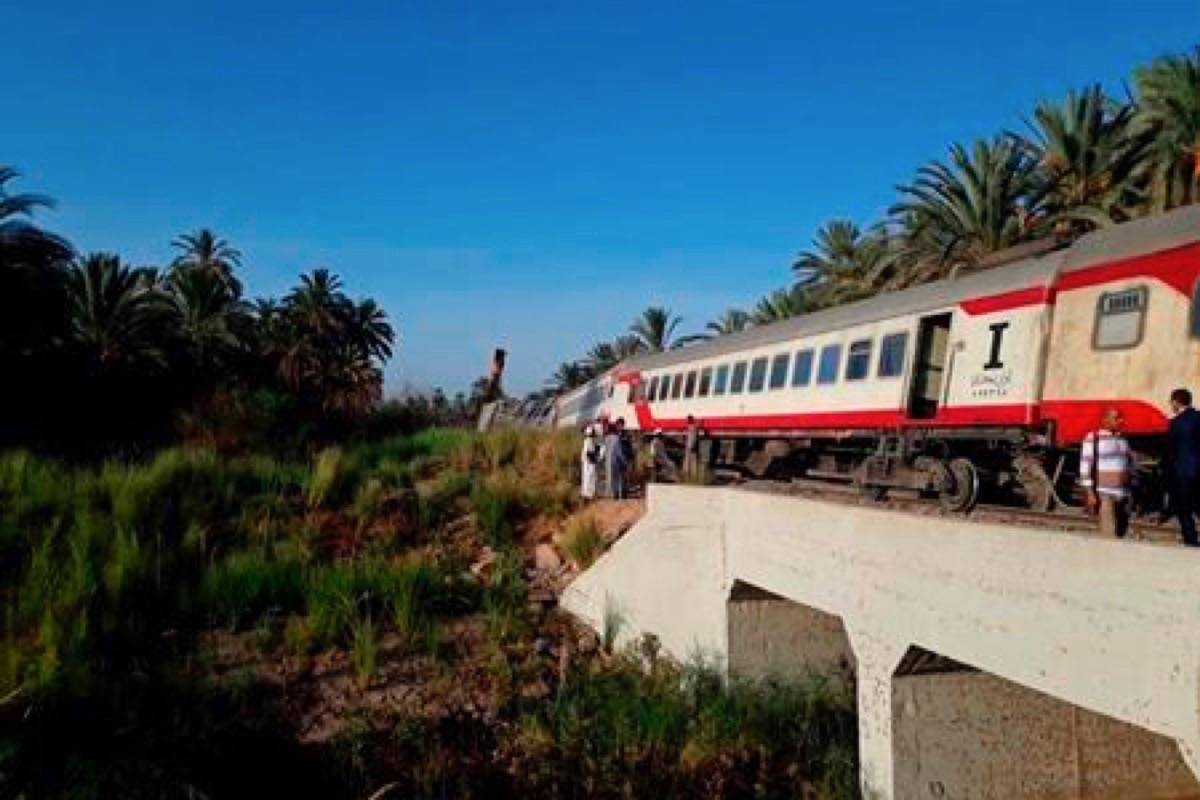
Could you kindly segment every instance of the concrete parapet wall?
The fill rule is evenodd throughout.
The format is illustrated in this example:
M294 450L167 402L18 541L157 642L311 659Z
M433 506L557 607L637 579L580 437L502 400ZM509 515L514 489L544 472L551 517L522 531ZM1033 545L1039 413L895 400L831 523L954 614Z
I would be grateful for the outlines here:
M728 650L725 603L727 598L721 519L724 504L722 496L695 492L681 507L673 498L653 491L648 499L647 510L640 522L565 590L560 604L601 632L616 620L618 625L617 643L625 643L647 632L658 637L666 651L681 661L699 656L724 663Z
M563 605L599 627L606 605L620 610L627 624L625 636L654 632L672 654L685 659L698 648L729 659L729 620L725 602L735 581L742 581L792 601L842 618L858 663L860 750L866 789L882 797L894 797L892 676L908 646L915 645L1064 701L1172 738L1195 770L1200 752L1200 555L1179 548L927 516L732 489L656 485L650 488L648 515L564 594Z

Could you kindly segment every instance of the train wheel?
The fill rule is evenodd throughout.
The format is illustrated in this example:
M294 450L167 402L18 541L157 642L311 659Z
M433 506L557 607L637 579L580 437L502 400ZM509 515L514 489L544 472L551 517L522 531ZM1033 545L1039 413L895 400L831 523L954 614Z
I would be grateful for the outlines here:
M951 512L960 513L968 511L974 506L977 501L979 492L979 479L977 470L970 460L963 458L955 458L949 462L948 470L952 479L949 484L941 493L939 497L942 507Z
M933 457L923 456L915 459L913 466L917 470L925 474L928 478L928 483L925 493L933 492L939 496L952 488L954 479L945 462Z

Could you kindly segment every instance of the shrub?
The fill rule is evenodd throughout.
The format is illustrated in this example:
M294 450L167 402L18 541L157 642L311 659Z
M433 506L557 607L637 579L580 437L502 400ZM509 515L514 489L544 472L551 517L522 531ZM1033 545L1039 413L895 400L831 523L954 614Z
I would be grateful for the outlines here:
M589 567L604 550L606 542L598 523L589 513L569 519L562 540L562 547L571 559L582 568Z

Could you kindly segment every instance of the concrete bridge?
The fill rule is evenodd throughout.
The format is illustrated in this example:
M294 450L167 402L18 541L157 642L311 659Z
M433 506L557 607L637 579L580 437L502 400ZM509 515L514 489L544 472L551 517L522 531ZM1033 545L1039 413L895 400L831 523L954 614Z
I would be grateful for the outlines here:
M1200 589L1200 555L1180 548L899 512L732 489L653 485L645 517L563 594L563 606L599 629L612 614L619 614L625 639L653 632L667 650L683 660L698 652L721 658L736 673L852 669L858 698L860 773L865 796L883 798L1081 798L1200 797Z

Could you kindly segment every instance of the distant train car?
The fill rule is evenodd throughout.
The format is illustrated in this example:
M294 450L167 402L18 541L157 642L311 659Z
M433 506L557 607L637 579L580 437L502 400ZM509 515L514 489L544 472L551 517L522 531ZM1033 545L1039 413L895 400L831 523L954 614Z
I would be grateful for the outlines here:
M948 508L969 509L985 486L1016 492L1033 507L1049 508L1069 476L1080 441L1097 426L1103 408L1118 406L1139 453L1152 459L1162 443L1169 392L1180 385L1200 389L1200 324L1196 300L1200 263L1200 207L1190 207L1096 231L1071 245L958 277L755 328L698 345L633 359L567 397L576 426L601 417L623 417L632 428L682 432L691 414L720 449L723 459L760 475L783 465L800 474L853 481L874 495L896 488L938 493Z
M610 371L569 392L564 393L555 401L555 424L560 427L581 429L592 422L608 418L606 404L616 389L615 372Z

